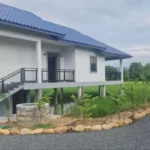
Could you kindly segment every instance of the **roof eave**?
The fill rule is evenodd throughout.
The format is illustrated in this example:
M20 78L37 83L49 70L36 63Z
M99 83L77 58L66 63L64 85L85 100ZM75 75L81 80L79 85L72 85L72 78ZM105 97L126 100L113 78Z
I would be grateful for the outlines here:
M66 35L64 34L52 32L49 32L47 31L34 28L21 25L14 23L9 22L1 20L0 19L0 24L9 26L16 27L22 29L24 29L32 31L39 33L42 33L48 35L54 36L60 38L62 38Z

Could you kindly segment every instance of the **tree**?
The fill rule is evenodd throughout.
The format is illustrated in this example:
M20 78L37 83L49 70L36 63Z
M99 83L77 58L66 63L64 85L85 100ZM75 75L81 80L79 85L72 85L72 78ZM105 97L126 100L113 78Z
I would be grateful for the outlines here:
M145 65L144 68L144 74L146 81L150 81L150 63L149 63Z
M123 70L124 72L124 81L128 81L129 79L129 71L125 69Z
M105 67L106 73L108 71L109 72L113 72L113 73L117 72L117 69L115 67L111 66L107 66Z
M130 79L135 80L135 79L142 80L142 76L144 73L144 68L142 64L137 62L134 62L133 64L132 62L129 69Z

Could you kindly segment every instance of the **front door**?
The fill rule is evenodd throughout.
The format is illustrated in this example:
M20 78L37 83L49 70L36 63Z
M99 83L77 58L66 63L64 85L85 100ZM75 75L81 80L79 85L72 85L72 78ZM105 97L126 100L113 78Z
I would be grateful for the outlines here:
M56 82L57 80L57 55L51 54L49 54L48 57L48 81L51 82Z

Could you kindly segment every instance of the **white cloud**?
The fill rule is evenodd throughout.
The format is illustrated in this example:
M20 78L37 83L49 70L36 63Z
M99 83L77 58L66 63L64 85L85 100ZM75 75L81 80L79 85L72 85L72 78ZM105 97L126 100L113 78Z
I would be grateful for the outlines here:
M130 60L137 61L142 61L143 63L148 62L147 56L150 56L150 44L149 46L150 40L150 11L149 7L150 5L150 1L146 0L103 0L93 0L95 1L87 0L75 0L77 1L69 0L25 0L27 1L19 0L0 0L0 2L33 12L37 15L49 21L54 22L74 28L82 32L83 33L93 37L100 41L124 51L129 53L135 57ZM146 57L146 59L142 58Z

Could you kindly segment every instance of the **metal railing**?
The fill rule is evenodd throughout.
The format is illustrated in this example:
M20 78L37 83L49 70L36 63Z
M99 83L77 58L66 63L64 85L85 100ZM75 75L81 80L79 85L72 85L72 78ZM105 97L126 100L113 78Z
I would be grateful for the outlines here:
M17 84L27 82L37 82L37 69L35 68L22 68L18 70L0 79L0 91L3 93L8 91L11 86L12 83Z
M106 71L105 73L106 81L117 81L121 80L121 72L112 72Z
M42 69L42 82L60 82L64 81L69 82L74 82L75 80L75 78L74 74L75 76L75 71L70 69L58 69L54 70Z

